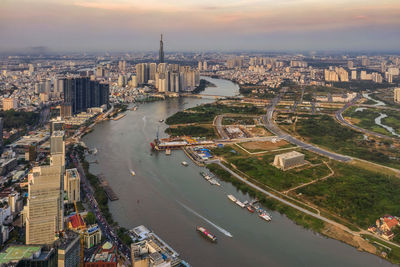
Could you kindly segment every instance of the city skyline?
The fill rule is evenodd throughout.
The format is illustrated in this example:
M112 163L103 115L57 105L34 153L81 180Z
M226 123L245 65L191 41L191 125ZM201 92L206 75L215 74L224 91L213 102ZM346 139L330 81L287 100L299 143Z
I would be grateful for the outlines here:
M36 1L26 0L6 1L2 3L0 22L0 35L4 37L0 46L0 52L38 51L59 52L102 52L157 51L160 33L164 34L166 44L165 51L234 51L243 50L266 51L331 50L344 51L368 50L379 51L398 51L400 40L400 3L394 0L376 1L346 1L338 0L329 2L312 0L287 0L276 3L270 0L264 1L253 0L249 1L236 0L222 1L182 1L166 2L155 0L145 2L121 0L115 1L94 0L90 1L60 1L42 0Z

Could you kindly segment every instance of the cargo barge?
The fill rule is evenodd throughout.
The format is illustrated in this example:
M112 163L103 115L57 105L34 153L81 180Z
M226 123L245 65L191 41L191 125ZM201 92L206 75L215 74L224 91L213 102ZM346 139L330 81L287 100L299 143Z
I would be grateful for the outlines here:
M216 236L212 234L209 232L208 231L208 230L203 227L197 227L197 231L204 237L213 242L216 242L217 240Z

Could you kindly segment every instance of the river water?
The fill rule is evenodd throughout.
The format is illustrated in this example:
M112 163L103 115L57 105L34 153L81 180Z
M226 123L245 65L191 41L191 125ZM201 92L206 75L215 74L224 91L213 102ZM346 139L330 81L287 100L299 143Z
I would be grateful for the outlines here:
M170 156L160 153L151 152L149 143L155 138L158 127L160 136L165 136L166 124L158 122L178 111L215 100L188 98L175 98L162 101L143 104L135 111L128 111L127 116L117 121L106 121L95 126L95 130L84 137L84 142L91 148L97 147L98 153L93 157L99 162L90 166L90 172L104 175L120 199L109 204L114 219L121 225L129 229L142 224L153 230L179 253L181 257L193 266L362 266L392 266L389 263L371 254L360 252L354 248L338 241L326 238L296 225L284 216L270 211L273 219L270 223L261 220L256 214L252 214L236 205L227 198L227 194L233 194L241 200L250 199L245 195L241 194L229 183L221 182L221 187L212 186L200 176L199 172L205 170L191 163L182 151L173 151ZM206 89L205 94L236 95L239 87L229 81L207 78L218 87ZM203 238L195 231L195 227L202 225L218 237L218 243L213 244ZM189 161L189 166L185 167L181 165L181 161ZM131 176L130 169L136 171L136 176Z

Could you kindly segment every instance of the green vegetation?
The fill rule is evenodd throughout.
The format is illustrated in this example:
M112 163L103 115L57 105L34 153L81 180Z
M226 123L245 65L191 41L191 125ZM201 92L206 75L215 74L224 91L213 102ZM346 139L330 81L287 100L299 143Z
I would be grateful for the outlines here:
M387 253L387 257L391 262L396 264L400 264L400 248L398 247L385 242L371 235L369 235L363 234L362 237L367 240L378 248L379 250ZM391 248L390 249L390 250L386 248L387 247Z
M0 111L0 117L3 117L3 129L8 130L15 128L19 129L20 128L25 128L28 126L33 126L37 124L39 120L41 114L33 112L18 111L12 110L9 110L5 111Z
M366 89L375 90L381 88L386 88L390 87L390 84L386 83L374 83L370 81L351 81L347 82L333 82L333 86L339 88L343 88L356 92L363 91Z
M324 222L311 216L307 215L276 200L266 196L262 192L257 191L245 184L241 182L234 177L229 173L216 164L208 164L207 168L217 176L223 180L227 182L231 182L235 187L243 193L247 193L254 198L257 198L263 206L271 210L275 210L282 214L284 214L290 219L308 229L310 229L318 232L322 230L324 226Z
M313 167L307 166L285 171L280 170L272 165L273 160L276 153L270 153L255 157L244 156L229 146L226 146L222 148L217 148L213 150L213 153L219 156L223 156L229 163L234 165L239 170L262 184L269 186L277 190L285 190L304 183L309 182L315 179L321 178L329 174L330 170L324 163ZM306 159L310 157L306 154ZM318 163L322 163L320 159Z
M215 84L212 83L204 79L201 79L199 84L200 85L196 87L192 92L194 94L198 94L203 91L206 89L204 88L211 87L216 87Z
M385 147L378 146L377 142L373 139L369 140L365 140L362 134L339 124L331 117L327 115L321 115L318 119L310 120L299 120L296 125L298 134L304 137L309 138L312 143L325 147L333 151L348 155L357 157L366 160L375 162L392 167L399 168L400 164L399 152L395 149L390 149L390 142L385 143L385 141L381 142Z
M376 124L375 123L375 118L377 118L380 114L381 113L377 110L367 108L360 110L360 108L357 109L356 107L351 107L345 111L343 115L346 117L356 118L359 121L354 124L362 128L367 129L372 131L390 136L391 134L384 128Z
M117 229L117 234L120 239L126 246L130 247L131 243L133 242L131 238L128 233L129 232L126 228L122 227L121 227Z
M96 215L95 217L94 213L90 212L88 212L86 218L85 217L86 222L88 225L95 224L96 222Z
M188 109L182 112L178 112L165 120L168 125L178 124L193 123L208 123L212 122L215 116L226 113L241 114L261 114L265 111L253 105L234 105L230 106L217 103L215 104L207 104Z
M215 138L216 136L214 131L212 127L207 127L194 125L190 125L188 126L180 126L172 128L168 128L164 131L168 134L172 136L189 136L198 137Z
M331 162L332 166L335 170L335 174L332 178L312 184L306 187L300 188L295 192L302 193L303 197L317 205L327 209L352 222L364 228L368 227L376 221L376 219L386 214L391 214L396 216L400 215L400 207L398 204L400 201L400 179L380 174L342 163L336 162Z
M250 117L224 117L222 121L222 124L225 125L232 125L236 124L243 125L255 125L254 118Z

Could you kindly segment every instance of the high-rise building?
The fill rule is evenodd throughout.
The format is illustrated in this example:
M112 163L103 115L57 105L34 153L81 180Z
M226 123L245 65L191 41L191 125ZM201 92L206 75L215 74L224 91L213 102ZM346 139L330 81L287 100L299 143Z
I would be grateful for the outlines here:
M95 107L99 107L103 105L108 105L109 101L109 85L106 83L101 83L97 81L92 81L87 77L82 78L69 78L63 80L64 84L64 105L70 105L72 113L75 114L84 111L88 108Z
M76 168L72 169L67 169L64 176L64 190L66 194L67 203L79 202L80 200L80 177L79 173Z
M3 140L3 119L4 118L0 117L0 151L2 151L3 143L4 145Z
M351 79L353 80L357 80L357 71L356 70L352 70L351 73Z
M56 234L63 230L64 214L63 202L64 200L64 188L63 175L65 168L65 140L64 131L54 131L50 139L51 155L50 165L34 167L28 178L28 195L27 206L26 229L26 244L52 244L56 239Z
M164 63L164 53L163 46L162 33L161 35L160 43L159 54L159 63Z
M150 63L149 66L149 80L150 80L154 81L155 79L155 74L157 70L157 64L155 63Z
M138 85L140 85L147 84L149 79L149 64L145 63L140 63L136 65L136 73Z
M400 88L395 88L394 91L394 102L399 103L400 103Z
M203 64L203 70L207 71L206 70L208 69L207 62L208 61L204 61Z
M198 70L201 71L202 71L203 67L203 64L200 60L198 63Z
M18 108L18 104L16 99L14 98L4 98L3 101L3 110L5 111L9 110L14 109L14 110Z

